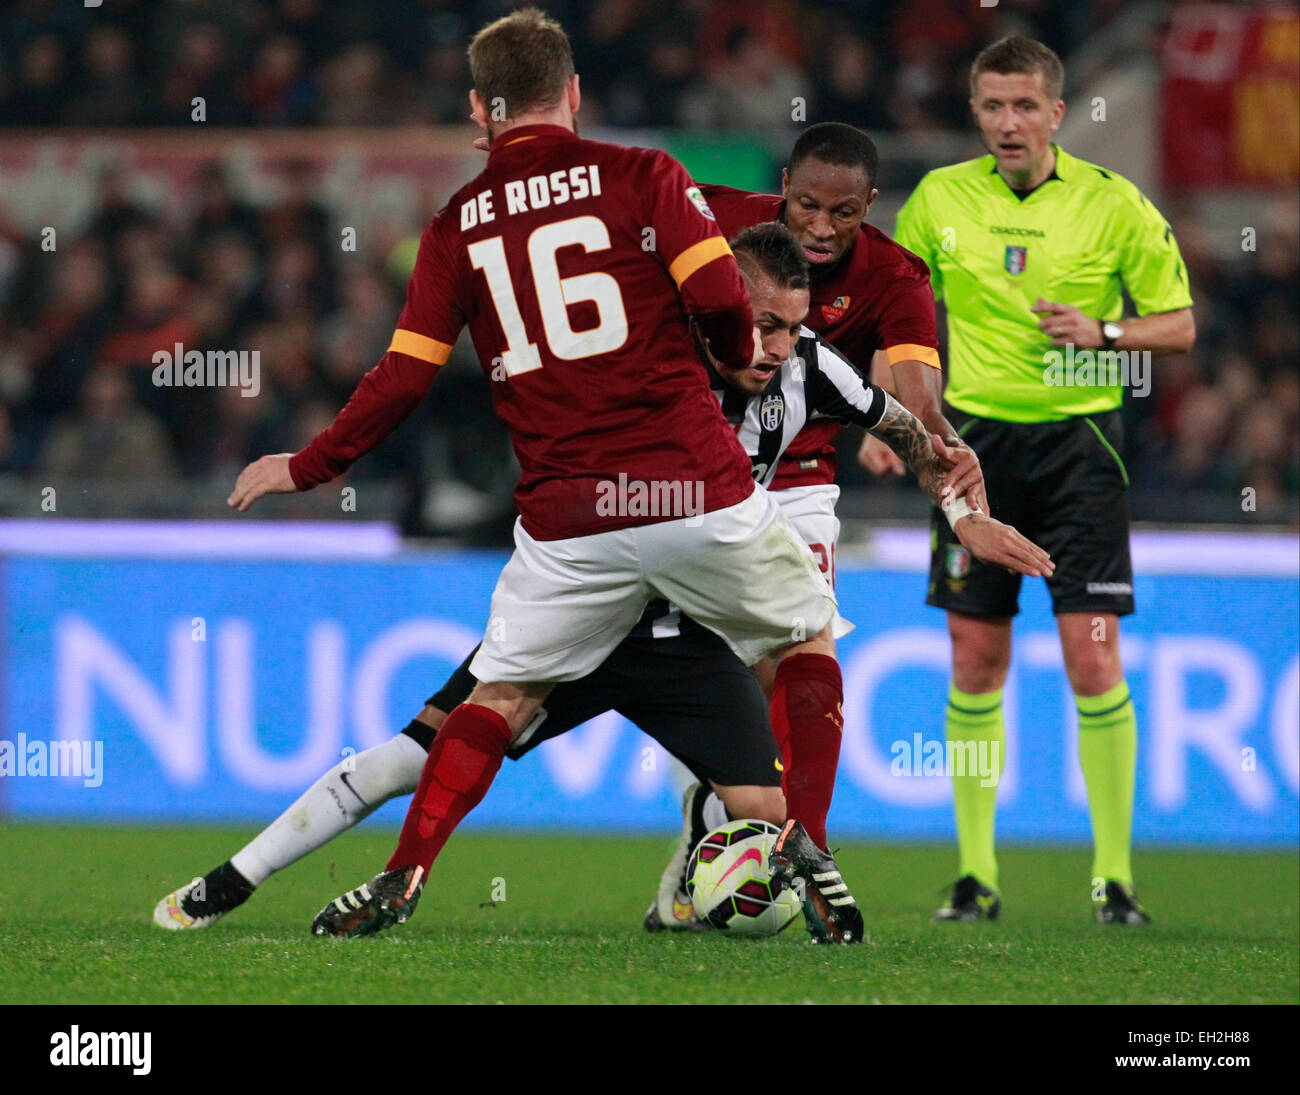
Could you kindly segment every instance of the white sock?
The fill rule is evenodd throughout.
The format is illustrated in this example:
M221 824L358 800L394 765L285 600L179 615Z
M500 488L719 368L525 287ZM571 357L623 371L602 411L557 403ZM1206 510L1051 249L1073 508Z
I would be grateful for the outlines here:
M354 825L395 796L414 793L428 752L405 733L399 733L388 742L348 757L324 774L292 805L231 859L232 865L256 887L272 874L296 861Z
M731 820L722 801L714 792L710 792L703 805L701 813L707 833L711 833Z

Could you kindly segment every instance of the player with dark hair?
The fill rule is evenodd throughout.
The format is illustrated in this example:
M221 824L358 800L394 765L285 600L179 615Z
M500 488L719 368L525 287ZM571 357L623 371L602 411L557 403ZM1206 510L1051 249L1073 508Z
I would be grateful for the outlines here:
M728 242L747 286L751 286L761 277L784 289L808 290L810 281L808 264L789 230L775 222L767 222L742 230Z
M972 66L970 107L989 155L927 173L898 214L898 239L929 262L935 293L946 300L950 339L950 374L946 398L962 434L988 461L988 499L1053 551L1059 568L1048 582L1067 672L1079 715L1079 757L1087 788L1094 841L1093 900L1102 922L1141 924L1149 920L1133 889L1130 849L1137 741L1136 720L1120 657L1118 619L1134 611L1126 471L1119 456L1124 375L1116 366L1130 353L1169 354L1190 350L1196 336L1186 270L1168 223L1136 187L1113 172L1069 155L1051 140L1064 115L1062 62L1047 46L1019 36L1001 40L980 53ZM945 726L948 740L1005 753L1002 690L1009 668L1020 577L972 560L935 515L928 603L946 609L954 664ZM994 841L997 784L953 776L961 875L936 918L959 921L996 918L1001 908ZM1065 348L1081 353L1079 378L1053 371ZM1140 315L1123 319L1125 290Z

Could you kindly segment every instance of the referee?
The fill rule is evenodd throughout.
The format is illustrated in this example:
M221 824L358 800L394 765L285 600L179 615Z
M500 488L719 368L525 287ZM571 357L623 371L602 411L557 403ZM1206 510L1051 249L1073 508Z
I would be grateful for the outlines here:
M1117 620L1134 611L1126 472L1121 457L1121 407L1124 383L1144 384L1146 356L1187 352L1196 338L1186 270L1168 223L1137 188L1114 172L1071 156L1051 141L1064 115L1062 61L1044 44L1014 35L987 47L972 64L970 106L989 155L927 173L898 215L896 239L929 264L935 293L946 302L949 336L948 417L982 460L991 511L1048 550L1058 565L1048 584L1079 720L1079 756L1087 788L1095 851L1091 892L1100 922L1142 924L1150 921L1134 890L1129 860L1138 728L1120 657ZM1009 667L1021 576L973 560L935 511L928 603L946 609L954 663L945 723L948 741L995 747L999 777L1006 749L1001 693ZM1001 901L994 847L996 786L982 786L979 774L953 775L961 874L935 919L967 921L998 917ZM1124 317L1125 289L1139 314ZM1099 359L1098 350L1126 351Z

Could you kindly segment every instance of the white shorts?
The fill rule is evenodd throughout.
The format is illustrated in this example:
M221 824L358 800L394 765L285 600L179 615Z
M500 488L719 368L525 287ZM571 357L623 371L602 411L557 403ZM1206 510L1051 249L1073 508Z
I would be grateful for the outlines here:
M771 492L789 521L817 557L821 571L833 588L835 581L835 549L841 526L834 510L840 495L840 488L833 484L787 488Z
M840 522L834 510L840 494L840 488L832 483L783 489L771 492L789 521L817 558L821 572L833 591L835 583L836 546L840 530ZM833 637L838 639L852 631L855 625L837 613L833 622Z
M564 540L536 541L516 521L515 550L495 586L485 638L469 669L483 682L558 682L578 679L595 670L630 631L651 599L659 595L679 606L691 618L722 636L748 665L789 643L813 637L833 619L837 602L821 575L816 557L800 539L772 496L759 487L741 503L703 515Z

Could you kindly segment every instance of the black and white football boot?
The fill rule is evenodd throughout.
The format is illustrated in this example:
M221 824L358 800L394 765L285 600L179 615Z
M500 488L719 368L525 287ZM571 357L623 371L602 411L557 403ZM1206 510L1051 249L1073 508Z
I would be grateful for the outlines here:
M683 822L680 835L671 857L661 876L656 896L643 920L643 927L648 932L671 931L704 931L709 926L696 915L691 897L686 888L686 871L692 850L708 833L703 818L703 805L711 791L709 785L696 781L686 788L683 797Z
M195 930L208 927L226 914L244 903L256 888L227 861L201 878L197 878L160 900L153 911L153 924L167 930Z
M396 924L404 923L413 914L422 891L425 872L422 866L409 866L378 874L367 883L340 896L325 906L312 922L311 930L314 935L354 938L375 934Z
M860 944L864 937L864 922L859 908L843 879L832 855L817 846L800 822L791 819L784 824L769 857L769 863L775 875L800 895L805 924L815 944Z

